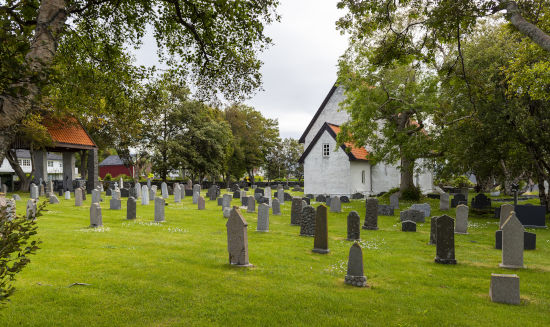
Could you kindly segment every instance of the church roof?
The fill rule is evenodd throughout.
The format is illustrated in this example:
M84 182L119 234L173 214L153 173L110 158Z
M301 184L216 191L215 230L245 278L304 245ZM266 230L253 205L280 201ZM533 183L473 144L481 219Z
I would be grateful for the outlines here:
M334 84L329 92L320 106L312 119L306 129L302 135L299 140L299 143L305 143L305 139L307 135L313 126L315 122L325 107L336 90L338 85Z
M63 120L50 118L44 121L44 125L47 129L56 147L78 148L87 149L97 148L96 145L77 119L73 117L68 117Z
M308 154L309 154L322 134L326 131L336 140L336 138L340 131L339 125L337 125L325 122L316 135L312 141L302 155L299 160L300 163L303 163ZM368 157L369 153L364 147L355 147L351 142L347 142L340 146L349 157L349 160L353 160L368 161Z

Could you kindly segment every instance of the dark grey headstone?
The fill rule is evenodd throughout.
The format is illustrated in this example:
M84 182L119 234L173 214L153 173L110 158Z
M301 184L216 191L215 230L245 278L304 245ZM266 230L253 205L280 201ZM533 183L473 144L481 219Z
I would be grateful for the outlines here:
M260 196L258 200L257 199L258 203L259 204L265 204L269 205L269 199L263 196Z
M367 198L366 201L366 211L364 223L362 227L362 229L371 230L378 230L378 225L377 227L378 219L378 199L374 198Z
M223 202L223 198L217 198L217 204L218 206L222 206Z
M315 200L317 201L315 202L326 202L326 196L324 195L318 195Z
M285 202L288 201L288 202L292 201L292 197L293 198L289 193L284 193L284 198Z
M310 200L314 199L314 198L313 194L307 194L304 196L310 199Z
M460 204L459 202L467 202L467 200L464 194L458 193L460 194L455 194L451 200L451 207L454 208Z
M524 232L524 250L535 250L536 248L536 233ZM497 230L495 233L495 248L498 249L502 249L502 230Z
M257 187L254 191L255 194L261 194L262 197L264 194L264 189L258 188Z
M124 188L120 189L120 191L121 197L125 197L126 198L130 196L130 190L125 188Z
M312 251L316 253L326 254L330 252L328 246L328 236L327 213L327 207L323 205L319 205L316 210L316 221L314 241L314 248Z
M350 201L350 199L346 196L341 196L340 199L341 203L349 203Z
M436 256L434 261L437 263L446 264L456 264L455 253L454 230L454 219L446 215L444 215L437 218L436 223Z
M307 205L310 205L310 198L306 197L303 197L302 200L306 202Z
M105 192L106 194L106 196L111 196L112 194L112 190L109 188L107 188Z
M479 193L481 194L477 194L472 200L471 203L471 207L475 209L487 209L491 207L491 199L484 195L485 194Z
M250 196L249 198L248 196L247 208L247 212L252 213L250 212L255 212L255 204L256 202L254 197Z
M301 220L301 224L300 235L303 236L314 236L315 234L315 219L316 213L315 209L311 206L307 205L302 209Z
M416 222L417 223L424 223L425 221L425 217L423 212L417 210L409 209L408 210L404 210L400 212L400 220L403 221L407 221L407 220Z
M354 243L351 247L349 252L348 265L347 273L345 277L345 283L353 286L360 287L365 287L367 279L364 275L363 259L362 250L358 243Z
M133 197L129 197L127 203L127 219L135 219L136 217L136 199Z
M236 199L240 199L241 195L241 192L239 191L235 191L233 194L233 198Z
M300 226L301 222L301 218L302 206L303 201L301 198L297 197L292 199L291 212L291 225L298 226Z
M360 240L360 218L359 214L355 211L351 211L348 215L347 220L347 240L352 241L356 241Z
M417 225L415 222L411 221L403 221L402 224L402 231L407 232L416 232L416 229Z
M363 199L364 197L365 196L361 193L354 193L351 198L354 199Z
M393 216L394 214L394 208L390 205L386 205L378 204L378 215L383 216Z
M535 228L546 228L546 224L545 220L546 210L544 206L524 205L517 205L513 207L518 219L524 227Z

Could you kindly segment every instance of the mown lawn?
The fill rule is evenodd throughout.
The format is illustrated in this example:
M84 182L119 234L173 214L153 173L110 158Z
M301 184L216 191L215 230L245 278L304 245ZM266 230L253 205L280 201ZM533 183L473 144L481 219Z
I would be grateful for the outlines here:
M166 208L166 224L153 224L154 205L142 206L138 201L138 220L126 221L125 198L121 212L108 210L108 198L102 203L104 229L88 229L90 194L83 207L74 207L74 200L60 200L61 204L48 206L49 211L39 218L39 235L41 248L17 279L15 296L0 311L1 326L173 326L196 325L219 326L237 325L386 326L550 326L550 230L536 230L537 250L525 252L524 262L528 269L513 271L498 268L502 253L494 248L494 235L499 220L488 218L470 218L469 235L455 235L457 266L434 264L435 246L429 244L429 219L414 233L401 232L397 211L395 217L379 217L379 231L361 231L365 270L370 288L356 288L344 284L350 242L346 241L346 218L349 211L357 210L364 219L364 200L343 204L342 214L329 214L330 255L312 254L313 237L299 237L299 227L290 227L290 202L282 206L283 216L270 216L270 233L255 233L257 216L242 211L248 223L249 258L254 268L236 268L228 265L225 220L215 201L207 201L207 210L199 212L188 196L181 204L174 204L171 197ZM488 296L491 273L517 273L520 277L522 305L514 306L492 303ZM430 200L433 215L440 215L438 200ZM24 212L27 196L17 203L19 214ZM68 286L74 283L86 283L90 286ZM410 205L402 202L401 209ZM454 209L448 213L454 217Z

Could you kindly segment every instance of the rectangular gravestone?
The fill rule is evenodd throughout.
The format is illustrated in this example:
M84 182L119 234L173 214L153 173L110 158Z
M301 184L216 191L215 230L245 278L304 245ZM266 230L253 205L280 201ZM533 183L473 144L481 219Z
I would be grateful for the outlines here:
M524 268L523 262L524 240L524 233L525 231L522 224L517 218L514 211L502 226L502 262L499 266L503 268L513 269Z
M455 253L454 228L454 219L446 215L444 215L437 218L436 223L437 226L436 231L436 255L435 262L442 264L456 264Z
M491 276L490 290L489 294L492 302L508 304L519 305L520 303L520 288L519 277L515 274L496 274L492 273Z
M348 215L347 220L347 240L350 241L359 241L360 239L360 218L359 214L355 211L351 211Z
M378 204L378 215L383 216L393 216L394 214L394 208L390 205L386 205Z
M425 203L421 204L415 204L411 205L410 209L419 211L423 213L424 218L430 217L431 213L431 208L429 204L428 203Z
M378 230L378 225L377 227L378 219L378 199L374 198L367 198L366 201L366 212L365 217L364 224L361 229L372 230Z
M314 236L315 233L316 213L315 209L311 206L307 205L302 208L301 220L300 231L300 236Z
M405 232L416 232L416 229L417 225L415 222L411 221L403 221L402 224L402 231Z
M314 242L314 247L312 251L316 253L325 254L329 253L328 242L328 235L327 212L327 208L323 205L319 205L316 210L316 220Z
M272 211L273 215L281 215L280 206L279 200L277 199L273 199L272 204Z
M269 230L269 206L266 204L259 204L258 209L258 216L257 231L264 232L268 232Z
M135 219L136 217L136 199L133 197L129 197L127 203L127 219Z
M440 211L446 211L450 209L449 196L448 192L440 195Z
M460 234L468 234L468 220L469 210L468 206L461 204L456 207L456 218L455 233Z
M302 205L303 201L300 197L296 197L292 199L291 214L291 225L296 226L300 226L301 217Z
M248 211L250 213L255 212L255 205L256 201L254 197L253 196L249 196L248 198L247 205L247 213Z
M90 227L94 228L101 227L102 225L102 217L101 208L99 203L92 203L90 207Z
M229 261L231 265L242 267L246 267L253 266L249 263L248 252L247 225L248 225L237 207L230 210L229 218L226 224L228 245Z
M330 208L330 212L336 213L340 213L341 211L341 202L339 197L335 196L331 198Z
M524 205L517 205L513 207L516 214L517 219L521 222L524 227L531 228L547 228L545 218L546 210L544 206Z
M404 210L400 212L400 220L401 222L406 221L412 221L416 223L424 223L425 221L425 217L423 212L417 210L411 209L407 209L409 210Z
M197 202L198 208L198 210L205 210L205 201L204 197L200 196L199 197Z
M462 202L467 202L467 200L464 194L455 194L451 200L451 207L454 208L458 206Z
M154 218L155 222L164 222L165 220L165 200L160 197L155 197L154 204Z

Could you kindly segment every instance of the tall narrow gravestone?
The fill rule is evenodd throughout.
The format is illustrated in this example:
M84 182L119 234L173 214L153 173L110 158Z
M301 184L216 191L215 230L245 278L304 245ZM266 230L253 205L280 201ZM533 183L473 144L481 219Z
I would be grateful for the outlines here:
M222 211L224 207L225 208L229 208L231 207L231 203L232 197L230 194L224 194L222 200Z
M390 201L390 206L394 209L398 210L399 208L399 198L400 194L401 193L397 192L391 195L389 199Z
M228 245L229 263L232 265L240 267L247 267L252 266L249 262L248 251L247 228L247 223L237 207L233 207L230 212L229 218L226 224Z
M454 219L446 215L444 215L439 217L436 221L436 255L435 262L442 264L456 264L455 253L454 230Z
M328 237L327 214L327 207L323 205L319 205L316 210L316 221L314 243L314 247L312 251L316 253L325 254L329 253L328 242Z
M29 199L27 202L26 211L26 218L29 219L34 219L36 216L37 211L37 207L36 202L38 200L33 199Z
M378 230L377 221L378 223L378 199L374 198L367 198L366 201L366 212L365 217L364 224L361 229L370 230Z
M258 209L258 216L257 231L264 232L268 232L269 230L269 206L266 204L261 203L263 204L259 204Z
M98 189L94 189L93 191L92 189L92 203L100 203L101 201L101 195L99 190Z
M133 197L129 197L127 203L127 219L135 219L136 217L136 199Z
M347 220L347 240L352 241L359 241L360 239L360 218L359 214L355 211L351 211L348 215Z
M155 204L154 209L154 218L155 222L164 222L165 220L165 200L160 197L155 197L154 204Z
M118 190L116 190L112 192L113 196L110 201L110 210L121 210L121 204L120 195L120 191Z
M195 184L194 186L193 184L193 195L192 202L193 204L197 204L198 200L198 198L200 195L201 188L199 184Z
M149 190L149 199L154 201L154 200L156 196L157 187L156 185L152 185L150 189Z
M468 206L461 204L456 207L456 218L455 233L460 234L468 234L468 218L469 210Z
M39 191L38 188L33 182L30 187L30 198L33 199L38 199L39 195Z
M180 186L178 185L180 184L176 184L174 187L174 203L180 203L181 201L181 197L182 191Z
M313 236L315 235L316 215L315 209L311 206L305 205L302 210L301 221L300 236Z
M273 215L281 215L280 206L279 200L277 199L273 199L272 204L272 211Z
M142 191L140 183L138 183L136 182L134 186L134 192L135 198L136 200L140 198L141 196L141 189Z
M284 190L281 188L277 190L277 197L280 203L280 204L284 204L285 202Z
M161 195L163 199L167 199L169 197L168 192L168 187L166 183L167 182L163 182L161 185Z
M524 240L524 228L520 221L516 218L515 212L512 212L510 216L502 226L502 262L499 266L503 268L514 269L524 268L523 262Z
M347 273L345 277L345 283L353 286L360 287L365 287L367 284L367 279L364 275L364 270L362 250L358 243L354 243L351 247L349 252Z
M92 203L90 207L90 227L94 228L101 227L102 225L102 218L101 207L99 203Z
M141 201L142 205L148 205L149 203L149 190L147 186L145 185L143 185L142 190L142 196Z
M205 210L205 201L204 197L200 196L199 195L198 202L198 210Z
M249 196L248 198L247 207L247 212L251 213L255 212L255 202L256 202L254 197L253 196Z
M330 212L339 213L341 212L341 202L339 197L335 196L331 198L330 208Z
M509 218L511 214L514 210L514 206L510 204L504 204L500 206L500 214L499 219L500 217L499 225L499 229L502 229L502 227L507 219Z
M444 193L440 195L440 209L441 211L445 211L449 210L450 205L449 200L449 195L448 193Z
M291 211L291 225L294 226L300 226L301 218L301 214L303 201L302 199L298 197L294 197L292 200Z
M272 203L272 192L270 187L269 186L264 189L264 198L265 196L268 200L268 205L271 205Z
M430 223L430 239L428 244L433 245L437 244L436 243L436 239L437 223L436 224L437 220L440 217L432 217Z
M80 188L76 188L75 191L75 206L82 206L83 199L82 198L82 190Z
M65 200L70 200L71 198L71 192L69 191L65 191Z

